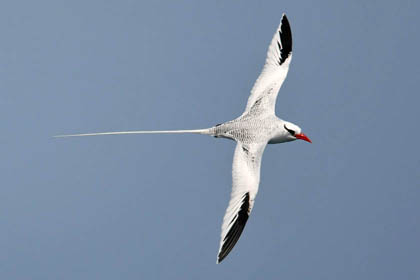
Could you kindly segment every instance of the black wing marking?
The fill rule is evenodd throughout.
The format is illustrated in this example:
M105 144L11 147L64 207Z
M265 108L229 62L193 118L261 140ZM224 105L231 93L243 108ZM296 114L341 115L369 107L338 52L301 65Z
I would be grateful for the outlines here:
M277 42L280 52L279 66L280 64L281 66L288 57L289 57L292 52L292 35L290 25L286 15L283 15L281 22L281 26L279 32L280 42Z
M248 191L244 196L240 209L237 214L231 222L233 224L230 229L223 241L224 242L221 250L218 256L218 262L220 263L230 252L233 248L237 242L245 226L249 216L250 204L250 197Z

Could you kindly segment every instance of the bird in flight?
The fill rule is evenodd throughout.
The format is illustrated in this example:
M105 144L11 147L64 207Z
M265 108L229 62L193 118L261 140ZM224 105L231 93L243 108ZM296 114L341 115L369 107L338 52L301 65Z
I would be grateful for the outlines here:
M129 131L60 135L55 137L86 136L128 134L183 133L192 133L208 135L218 138L225 138L233 140L237 143L233 158L232 175L232 188L231 197L222 224L220 245L217 258L217 263L221 262L231 251L237 242L243 230L254 205L259 186L261 161L264 150L267 144L274 144L293 141L299 139L312 143L310 139L304 134L299 126L279 118L275 114L275 105L278 92L287 75L292 56L292 35L289 22L285 14L283 14L279 25L268 48L265 64L260 75L252 88L244 113L236 119L205 129L156 131Z

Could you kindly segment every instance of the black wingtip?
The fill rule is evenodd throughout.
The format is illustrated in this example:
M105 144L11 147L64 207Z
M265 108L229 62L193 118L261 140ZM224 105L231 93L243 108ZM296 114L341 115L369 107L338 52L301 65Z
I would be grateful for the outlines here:
M249 191L244 195L240 209L237 215L232 221L234 223L225 237L223 241L223 245L221 250L218 256L217 263L219 263L228 255L235 245L239 239L248 219L249 215L250 207L250 202Z
M292 36L290 24L287 18L286 14L283 13L281 21L281 25L279 31L280 42L278 42L278 46L280 50L280 54L279 65L282 65L287 58L289 57L292 52Z

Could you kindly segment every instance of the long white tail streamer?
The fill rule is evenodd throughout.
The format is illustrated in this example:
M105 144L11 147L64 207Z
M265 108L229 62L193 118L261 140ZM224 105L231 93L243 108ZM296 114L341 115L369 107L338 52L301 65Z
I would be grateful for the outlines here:
M210 129L197 129L195 130L177 130L155 131L129 131L109 132L91 133L79 134L57 135L52 137L58 138L71 137L91 136L108 135L112 135L133 134L178 134L187 133L202 134L209 135L210 133Z

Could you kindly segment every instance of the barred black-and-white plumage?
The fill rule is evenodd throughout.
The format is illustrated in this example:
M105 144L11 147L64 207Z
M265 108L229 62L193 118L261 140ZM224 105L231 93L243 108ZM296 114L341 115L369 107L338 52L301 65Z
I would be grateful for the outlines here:
M131 134L174 133L196 133L231 139L237 142L233 160L232 173L232 191L230 201L223 220L220 244L217 260L218 264L229 254L237 242L243 231L249 216L252 210L259 186L261 160L266 145L291 141L301 139L310 142L309 138L304 135L299 127L289 122L281 120L275 116L275 105L278 92L287 75L292 55L292 36L290 27L287 17L283 14L280 24L276 30L268 50L266 60L262 71L251 91L245 111L241 116L233 120L207 129L187 130L152 131L134 131L112 132L63 135L56 137Z

